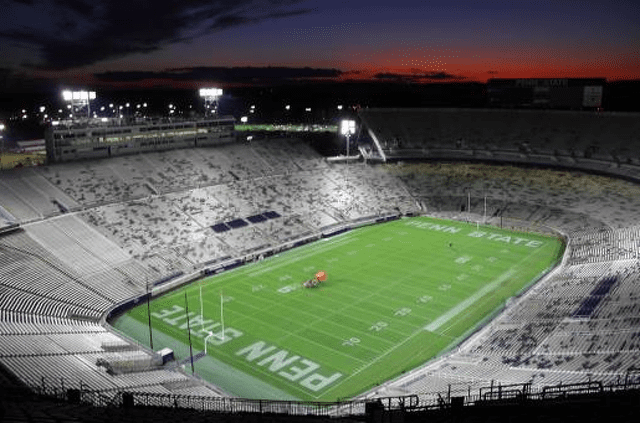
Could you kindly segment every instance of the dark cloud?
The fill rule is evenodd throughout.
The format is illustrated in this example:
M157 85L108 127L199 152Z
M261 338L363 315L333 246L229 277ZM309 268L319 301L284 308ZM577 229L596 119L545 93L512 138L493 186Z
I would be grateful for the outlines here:
M457 81L465 79L464 77L443 72L429 73L418 73L414 68L411 74L395 73L379 73L373 76L374 78L382 80L392 80L400 82L417 82L440 81Z
M187 68L176 68L158 72L142 71L124 71L95 73L94 77L101 82L110 83L123 83L139 82L147 80L165 80L178 82L191 81L210 81L222 83L241 83L274 82L302 79L337 78L343 73L336 69L331 69L276 67L189 67Z
M92 64L100 61L119 58L134 53L145 53L160 49L172 43L188 41L206 34L234 27L311 13L314 9L294 8L301 0L286 1L278 0L191 0L183 2L172 0L149 1L145 0L112 0L101 2L90 0L10 0L2 3L8 7L14 6L19 8L21 21L0 29L0 37L20 43L38 51L41 61L36 67L48 70L64 70ZM26 5L30 7L35 18L31 20L24 10ZM33 23L44 16L46 21L41 25Z

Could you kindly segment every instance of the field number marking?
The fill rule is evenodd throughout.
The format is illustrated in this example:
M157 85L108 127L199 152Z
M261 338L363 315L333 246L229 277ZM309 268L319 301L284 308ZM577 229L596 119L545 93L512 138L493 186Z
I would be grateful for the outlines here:
M433 299L433 297L428 295L424 295L424 296L419 297L416 302L419 303L427 303Z
M300 287L298 284L292 284L279 288L277 291L284 294L294 291Z
M352 347L358 345L361 341L359 338L355 337L351 337L351 338L344 340L342 343L343 346L347 346Z
M397 316L405 316L411 313L412 309L407 307L405 307L395 311L394 315Z
M388 323L383 321L381 321L374 323L369 329L370 331L379 332L386 328L388 325Z

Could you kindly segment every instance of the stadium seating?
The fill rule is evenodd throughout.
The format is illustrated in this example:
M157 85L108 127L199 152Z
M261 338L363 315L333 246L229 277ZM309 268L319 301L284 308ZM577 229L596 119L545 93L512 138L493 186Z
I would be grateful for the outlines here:
M562 231L570 241L564 267L509 304L505 312L455 350L435 362L375 389L381 392L417 392L428 396L451 385L463 392L495 380L503 384L526 381L541 385L598 378L613 381L633 371L640 355L640 336L637 331L640 269L637 264L640 235L640 189L630 182L562 172L467 164L450 165L442 163L373 166L329 164L307 146L291 140L270 140L261 142L122 157L32 169L0 175L0 185L7 187L15 180L21 189L1 190L0 204L27 226L0 239L0 362L32 387L46 383L109 392L125 389L141 392L217 395L215 391L178 371L160 370L113 376L96 364L96 359L127 360L151 356L145 348L132 344L135 349L113 352L104 346L118 338L101 325L101 318L117 304L145 293L148 287L175 275L201 271L212 263L238 258L352 221L388 215L421 212L469 220L487 219L487 223L537 231ZM452 117L443 117L430 123L440 136L422 134L412 126L421 121L419 113L393 122L372 112L367 118L380 133L413 149L429 149L436 138L444 147L456 142ZM506 150L519 155L522 136L516 121L511 127L496 132L498 139L478 139L482 130L468 129L464 142L493 153ZM600 280L616 276L617 281L587 319L574 314ZM552 146L570 148L555 141L562 134L548 133L530 148L544 152ZM218 234L210 227L239 219L248 224ZM471 113L464 117L484 128L495 124ZM265 220L248 218L275 210L281 217ZM586 146L602 134L594 129L593 139L579 140ZM548 115L546 125L552 125L560 117ZM66 207L51 206L53 197Z

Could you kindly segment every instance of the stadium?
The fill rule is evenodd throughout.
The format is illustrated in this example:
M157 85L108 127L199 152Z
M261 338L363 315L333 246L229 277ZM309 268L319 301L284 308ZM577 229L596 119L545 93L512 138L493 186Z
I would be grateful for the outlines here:
M70 149L53 165L2 172L0 181L1 353L3 383L100 406L128 404L224 411L277 412L297 414L362 415L373 399L383 398L388 406L441 404L462 397L469 404L499 385L507 392L548 392L549 387L580 386L582 390L628 390L640 384L639 308L640 174L640 119L634 114L537 110L458 109L361 109L358 116L367 138L358 144L359 160L327 160L304 143L291 137L248 142L233 141L216 127L207 137L225 136L225 140L198 146L198 124L173 125L174 134L152 148L134 148L139 140L98 138L82 128L60 128L52 133L76 134L91 160ZM249 283L254 297L267 288L296 297L298 312L322 303L321 311L347 308L335 303L341 295L351 302L388 283L391 288L368 306L392 313L395 318L413 318L420 304L454 295L410 290L412 306L395 303L418 280L429 281L433 267L409 263L416 249L382 248L380 242L399 236L415 236L414 248L426 236L439 246L426 254L433 262L450 260L460 266L483 265L524 250L513 262L483 277L457 300L434 308L374 353L357 357L362 367L345 367L310 356L332 340L332 332L364 322L366 330L384 333L396 320L382 320L368 308L357 314L336 313L312 327L319 331L296 344L279 343L282 333L240 345L232 355L288 376L312 391L329 388L356 373L365 375L357 386L346 386L344 396L293 394L285 386L214 354L250 331L253 325L239 326L245 314L257 313L253 326L270 316L285 316L292 307L276 293L254 303L233 288L256 273L261 283ZM376 334L340 335L341 347L364 350ZM427 289L447 291L443 282L472 272L450 274L446 266ZM327 271L327 281L314 288L297 288L320 269ZM389 375L360 370L391 356ZM337 257L316 255L356 239L363 241L359 248L336 250ZM173 320L189 340L181 341L159 325ZM530 251L545 243L552 245L537 268ZM395 265L388 273L373 274L371 268L387 261ZM358 278L376 282L358 291L347 283ZM298 262L299 273L268 273ZM321 339L303 354L290 345L306 344ZM447 339L439 343L421 337L428 332ZM369 247L377 252L360 259L357 252ZM414 276L406 285L394 285L410 272ZM488 241L471 249L467 238ZM519 282L497 295L506 280ZM285 325L295 326L300 316L293 313ZM267 309L253 310L259 302L272 301ZM131 151L111 154L123 142ZM425 342L439 345L423 355ZM212 291L204 307L202 289ZM235 393L239 385L256 388ZM369 240L365 231L381 232ZM211 332L222 323L218 336Z

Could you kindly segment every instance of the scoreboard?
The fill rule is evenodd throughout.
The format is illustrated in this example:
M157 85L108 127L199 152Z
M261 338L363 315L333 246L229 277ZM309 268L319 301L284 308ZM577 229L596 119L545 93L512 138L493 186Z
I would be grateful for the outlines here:
M487 89L489 106L500 107L539 108L583 110L596 109L601 107L606 79L602 78L593 78L589 79L575 78L526 78L524 79L490 79L487 84Z

